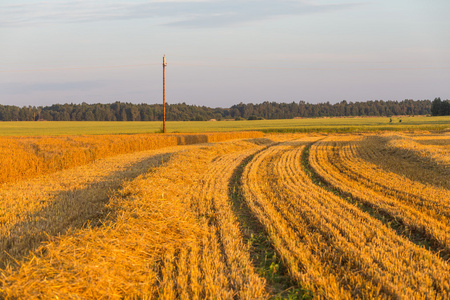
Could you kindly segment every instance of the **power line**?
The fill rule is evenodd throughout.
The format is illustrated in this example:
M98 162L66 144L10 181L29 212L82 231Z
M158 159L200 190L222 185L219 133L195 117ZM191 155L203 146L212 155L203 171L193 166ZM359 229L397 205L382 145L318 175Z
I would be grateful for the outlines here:
M388 70L386 71L405 70L446 70L450 69L450 67L443 66L439 67L369 67L359 68L327 67L323 68L317 67L280 67L258 66L230 65L210 64L194 63L172 62L172 66L204 67L211 68L224 68L231 69L235 68L240 69L287 70L323 71L340 71L344 70L353 71L381 71ZM152 66L161 65L158 63L147 63L145 64L112 65L99 66L77 67L48 68L36 69L0 70L0 73L9 73L32 72L46 72L63 71L80 70L103 69L114 69L138 67Z
M151 63L153 64L141 64L119 65L98 66L82 67L70 67L54 68L34 69L30 69L8 70L0 70L0 73L31 72L42 72L55 71L74 70L78 70L99 69L108 69L121 68L140 67L147 66L160 65L156 63Z
M173 64L176 66L179 65L183 66L200 67L210 67L214 68L215 67L228 68L251 69L263 69L272 70L270 69L279 70L316 70L320 71L325 70L353 70L357 71L362 70L375 70L373 71L382 70L431 70L450 69L450 65L449 67L396 67L389 68L387 67L379 68L375 67L355 68L346 68L338 67L334 68L330 67L325 68L315 67L273 67L255 66L233 65L224 65L206 64L184 63L178 63L174 62Z

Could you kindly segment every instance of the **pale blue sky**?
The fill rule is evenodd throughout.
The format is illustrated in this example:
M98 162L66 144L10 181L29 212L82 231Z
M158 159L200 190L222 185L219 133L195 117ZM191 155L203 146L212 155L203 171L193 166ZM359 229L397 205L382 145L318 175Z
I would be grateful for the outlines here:
M450 0L383 0L377 1L355 0L344 1L318 0L247 0L111 1L63 0L56 1L0 0L0 104L19 105L48 105L58 103L108 103L116 101L139 103L158 103L162 101L162 56L166 53L168 65L166 71L166 99L168 103L186 102L190 104L226 107L242 102L258 103L265 101L289 102L302 100L313 103L328 101L334 103L342 100L359 101L380 99L388 100L450 98Z

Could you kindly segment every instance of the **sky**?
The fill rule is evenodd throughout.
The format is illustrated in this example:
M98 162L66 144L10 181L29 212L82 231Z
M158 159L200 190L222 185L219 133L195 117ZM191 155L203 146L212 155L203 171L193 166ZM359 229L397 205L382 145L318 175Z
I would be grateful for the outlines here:
M162 57L166 54L166 102L225 107L240 103L260 103L265 101L288 102L305 101L311 103L349 101L423 99L450 98L450 1L446 0L247 0L126 0L49 0L43 1L21 0L0 0L0 105L41 106L68 103L111 103L116 101L138 103L162 103Z

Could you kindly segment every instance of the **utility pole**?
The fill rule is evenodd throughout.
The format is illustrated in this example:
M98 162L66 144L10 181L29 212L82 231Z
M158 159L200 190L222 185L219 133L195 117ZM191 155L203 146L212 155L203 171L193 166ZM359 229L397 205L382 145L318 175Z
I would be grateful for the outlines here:
M167 64L166 61L165 55L164 54L163 61L163 133L166 133L165 124L165 68Z

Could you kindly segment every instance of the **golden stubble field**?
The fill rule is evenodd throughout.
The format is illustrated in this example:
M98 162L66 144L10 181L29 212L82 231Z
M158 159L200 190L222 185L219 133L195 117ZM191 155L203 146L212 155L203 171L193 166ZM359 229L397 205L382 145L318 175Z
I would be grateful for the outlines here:
M2 169L8 170L6 163L23 167L3 178L0 187L0 297L7 299L279 299L355 299L448 299L450 295L450 133L415 132L339 134L290 134L266 135L256 132L243 135L219 133L203 137L184 137L180 135L158 142L145 135L100 137L6 138L2 141Z

